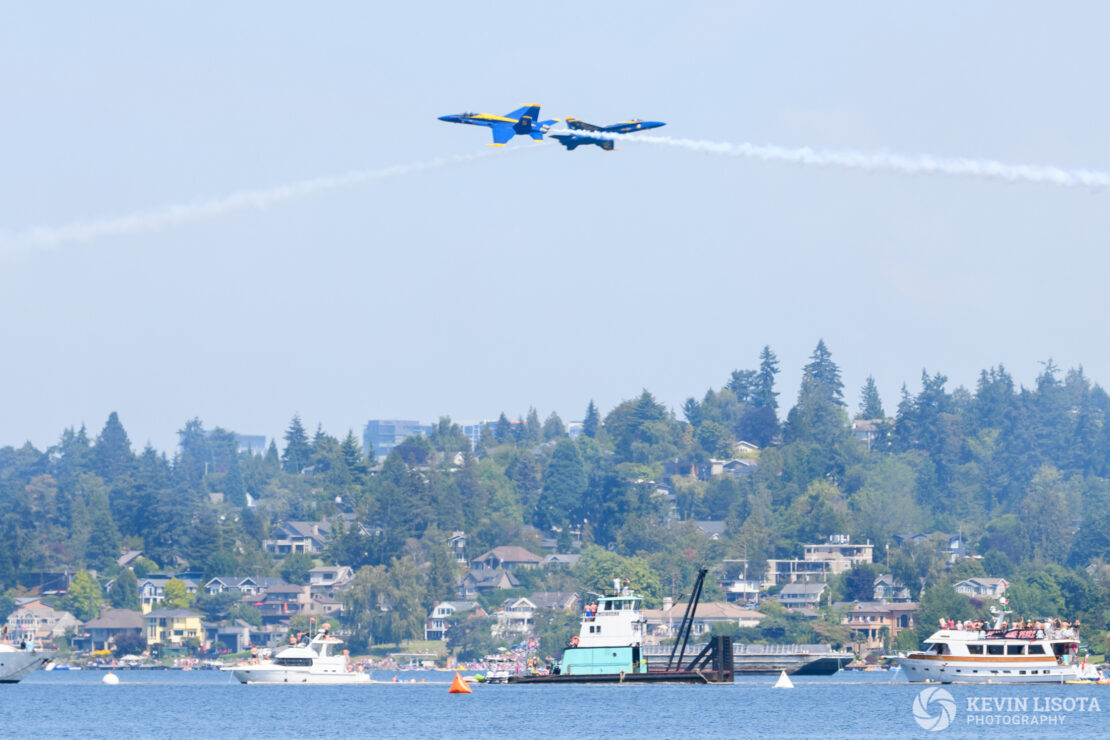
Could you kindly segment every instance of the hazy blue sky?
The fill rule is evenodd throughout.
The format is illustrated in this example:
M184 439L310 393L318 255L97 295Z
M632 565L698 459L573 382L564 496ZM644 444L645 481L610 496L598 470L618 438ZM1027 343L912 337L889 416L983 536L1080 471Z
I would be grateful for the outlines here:
M53 444L65 426L86 424L94 435L115 409L135 444L171 449L185 420L194 417L245 433L279 435L294 413L339 435L371 418L472 419L537 410L578 419L592 397L604 411L646 387L673 408L755 363L764 343L778 352L783 411L794 402L802 364L822 337L840 365L852 409L866 374L874 373L889 412L904 381L916 391L923 366L972 387L981 368L1003 363L1026 385L1050 356L1064 368L1081 364L1097 382L1110 379L1110 345L1105 340L1108 192L968 179L901 176L747 161L642 144L569 153L554 144L403 176L161 231L62 245L0 260L0 444ZM468 110L502 113L535 101L545 114L605 123L635 116L669 122L659 133L695 139L962 156L1110 171L1110 106L1106 94L1110 8L1101 3L513 3L5 3L0 31L0 86L5 98L0 177L0 233L99 219L318 177L486 150L488 130L440 123L436 116Z

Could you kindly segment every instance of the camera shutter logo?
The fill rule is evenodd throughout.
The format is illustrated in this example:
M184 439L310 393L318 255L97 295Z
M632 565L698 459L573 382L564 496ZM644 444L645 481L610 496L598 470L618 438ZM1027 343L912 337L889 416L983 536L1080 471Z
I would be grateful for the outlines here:
M920 727L928 731L940 731L946 729L955 717L956 711L956 703L950 692L943 688L934 686L923 689L914 700L913 707L913 712L915 720Z

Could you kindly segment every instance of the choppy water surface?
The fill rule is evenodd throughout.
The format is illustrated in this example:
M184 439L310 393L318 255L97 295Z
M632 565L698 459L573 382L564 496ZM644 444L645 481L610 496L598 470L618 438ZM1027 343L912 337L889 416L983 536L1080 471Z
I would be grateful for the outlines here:
M73 738L337 738L353 737L516 738L736 738L849 738L929 737L1086 738L1110 736L1110 687L1085 685L1051 686L926 686L906 684L896 673L848 673L829 678L795 679L795 690L772 689L772 677L745 678L730 686L477 686L472 695L448 695L449 672L415 672L396 674L403 679L424 679L426 683L359 686L244 686L219 672L119 672L120 685L104 685L99 671L63 672L39 672L17 685L0 685L0 737ZM935 725L943 713L951 718L947 728L926 732L914 718L915 698L924 721ZM935 694L920 702L921 691L928 688L944 688L953 700ZM388 681L393 674L375 673L375 678Z

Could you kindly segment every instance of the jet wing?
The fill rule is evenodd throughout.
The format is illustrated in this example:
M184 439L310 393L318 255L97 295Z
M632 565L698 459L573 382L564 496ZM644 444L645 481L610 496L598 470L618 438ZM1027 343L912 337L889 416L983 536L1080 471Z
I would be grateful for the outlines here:
M516 135L512 124L503 123L505 124L495 124L491 126L493 137L493 145L498 146L503 146Z

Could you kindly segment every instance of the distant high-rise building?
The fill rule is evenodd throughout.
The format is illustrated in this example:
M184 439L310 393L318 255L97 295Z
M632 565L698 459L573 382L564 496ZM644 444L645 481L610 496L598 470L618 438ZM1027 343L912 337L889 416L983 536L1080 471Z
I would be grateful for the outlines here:
M379 420L375 419L367 422L363 435L364 450L372 449L377 457L381 458L386 456L408 436L427 436L432 429L432 425L421 425L419 421L411 420Z
M241 453L249 451L255 455L264 455L266 451L267 439L265 435L245 435L232 432L234 433L239 447L237 451ZM207 428L204 432L206 436L211 436L213 430Z
M247 435L237 434L239 448L239 452L250 452L255 455L264 455L267 448L267 439L265 435Z

